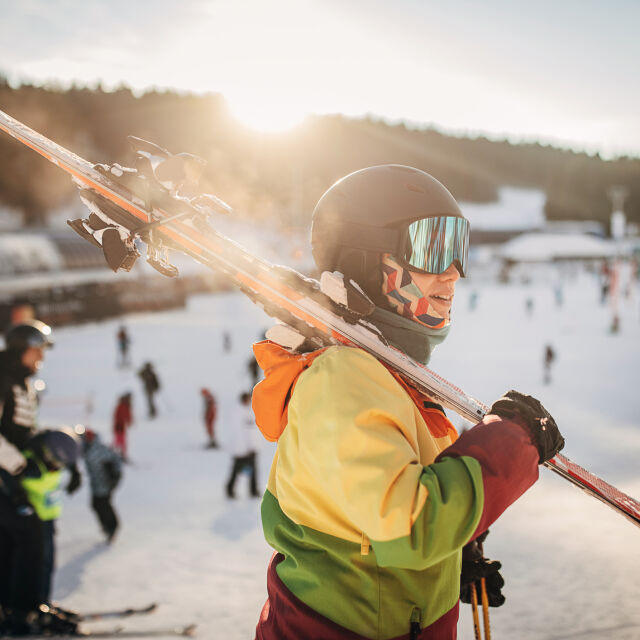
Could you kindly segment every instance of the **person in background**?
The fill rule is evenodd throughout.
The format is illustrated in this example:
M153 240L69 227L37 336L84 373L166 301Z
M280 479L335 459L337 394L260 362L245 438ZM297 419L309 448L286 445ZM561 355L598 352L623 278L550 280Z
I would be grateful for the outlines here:
M127 430L133 423L131 400L131 393L127 392L120 397L114 411L113 420L113 446L120 454L123 461L127 461Z
M26 453L38 431L37 419L38 409L37 393L30 378L41 368L47 350L53 346L52 329L43 322L33 319L10 327L5 334L5 350L0 353L0 608L21 612L45 604L49 597L51 573L53 569L53 523L46 519L42 520L28 497L24 484L26 469L33 471L33 465ZM80 486L81 478L75 462L68 464L71 477L66 489L71 494ZM56 624L54 612L51 624Z
M129 356L130 338L125 326L121 324L116 335L118 348L119 359L118 366L121 367L126 367L130 365Z
M255 429L255 423L251 405L251 393L243 392L240 396L240 402L234 423L234 433L232 449L233 456L231 473L226 485L227 496L231 499L235 498L235 483L239 474L245 472L249 474L249 492L251 497L260 497L257 487L256 470L256 452L253 437Z
M547 344L545 347L544 358L544 384L550 384L551 380L551 367L556 357L555 353L551 345Z
M53 346L52 328L36 319L9 328L5 336L5 350L0 353L0 469L12 476L16 476L27 463L21 452L37 430L38 399L31 378L41 367L47 350Z
M119 521L111 501L113 492L119 484L122 474L122 459L116 451L103 443L97 433L90 429L85 429L82 435L84 460L90 483L91 497L91 506L97 517L102 530L106 537L108 543L112 542L119 525Z
M208 437L208 441L207 448L217 448L218 446L215 437L215 423L217 415L217 404L214 396L211 391L205 388L201 388L201 393L204 403L204 411L203 416L205 427Z
M61 490L61 475L64 468L75 467L80 451L80 441L74 431L67 427L56 429L48 429L38 432L31 440L28 448L24 453L28 463L21 476L21 483L29 501L41 522L43 550L39 601L50 606L53 576L55 568L55 522L60 516L62 511ZM73 492L67 486L67 494Z
M77 627L77 614L58 607L50 602L51 580L55 563L54 529L53 523L61 513L60 492L61 471L66 466L74 465L79 455L80 447L77 436L70 428L40 430L30 438L22 452L27 463L20 475L20 484L23 495L19 508L12 508L5 495L0 492L0 617L0 634L16 636L73 634ZM31 519L29 526L24 524Z
M252 355L247 362L247 368L249 372L251 379L251 384L253 388L256 385L260 378L260 373L261 371L257 362L256 358Z
M159 379L151 363L147 361L138 373L138 375L142 381L148 406L148 417L153 418L157 415L157 411L154 400L155 395L160 388L160 384Z

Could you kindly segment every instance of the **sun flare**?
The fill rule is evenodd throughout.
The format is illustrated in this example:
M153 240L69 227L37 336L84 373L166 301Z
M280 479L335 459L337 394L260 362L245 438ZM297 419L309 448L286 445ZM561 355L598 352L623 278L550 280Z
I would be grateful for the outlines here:
M252 100L229 100L229 106L232 116L244 126L260 133L283 133L292 129L301 123L307 115L285 103L256 102Z

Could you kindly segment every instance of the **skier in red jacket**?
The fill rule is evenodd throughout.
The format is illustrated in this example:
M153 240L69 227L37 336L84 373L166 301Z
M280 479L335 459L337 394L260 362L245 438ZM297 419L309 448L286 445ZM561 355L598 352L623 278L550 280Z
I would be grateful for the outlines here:
M113 419L113 430L114 436L113 447L119 451L123 460L127 460L127 447L126 432L133 422L131 408L131 393L127 392L119 398L118 403L115 409Z

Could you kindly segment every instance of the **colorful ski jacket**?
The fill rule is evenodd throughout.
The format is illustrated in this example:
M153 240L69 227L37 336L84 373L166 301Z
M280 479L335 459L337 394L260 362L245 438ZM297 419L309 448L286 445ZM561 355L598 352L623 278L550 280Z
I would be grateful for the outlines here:
M538 453L523 425L490 415L459 438L439 405L426 401L371 355L357 348L337 346L307 354L294 354L267 340L253 347L266 378L255 387L253 403L257 423L266 438L278 443L261 509L266 540L277 551L268 573L268 597L255 633L258 640L343 639L455 638L462 546L481 533L538 478Z

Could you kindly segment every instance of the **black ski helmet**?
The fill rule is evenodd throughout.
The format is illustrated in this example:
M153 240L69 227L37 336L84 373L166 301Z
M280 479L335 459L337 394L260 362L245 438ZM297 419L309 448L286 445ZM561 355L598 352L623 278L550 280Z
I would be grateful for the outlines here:
M30 320L13 326L8 329L5 335L5 341L6 349L21 354L31 347L52 347L54 343L51 327L41 321L35 320Z
M398 255L404 252L408 238L407 231L409 224L420 219L441 216L464 217L457 203L451 194L440 182L424 171L404 165L386 164L362 169L347 175L330 187L319 200L313 212L311 239L313 256L319 271L339 271L362 286L366 293L380 304L382 277L380 266L382 253Z
M36 434L31 441L31 446L49 467L62 467L75 464L80 455L80 438L74 430L68 427L62 427L58 429L46 429Z

